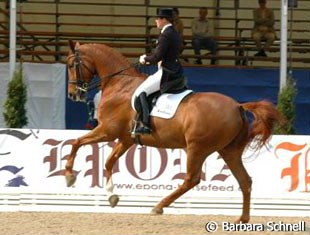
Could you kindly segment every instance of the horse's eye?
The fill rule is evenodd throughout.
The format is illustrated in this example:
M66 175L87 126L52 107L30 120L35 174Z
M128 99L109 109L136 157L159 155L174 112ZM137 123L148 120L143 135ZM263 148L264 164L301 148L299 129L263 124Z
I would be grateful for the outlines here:
M70 69L74 67L74 63L70 64L69 63L69 67Z

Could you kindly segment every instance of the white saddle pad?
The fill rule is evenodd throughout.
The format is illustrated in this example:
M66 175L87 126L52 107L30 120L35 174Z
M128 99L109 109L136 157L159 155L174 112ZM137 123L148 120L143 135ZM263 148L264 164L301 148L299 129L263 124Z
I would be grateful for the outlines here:
M151 116L158 117L166 119L170 119L174 116L179 105L183 99L185 97L194 91L190 90L186 90L183 92L178 94L174 94L166 93L160 96L157 100L155 105L152 110L150 114Z

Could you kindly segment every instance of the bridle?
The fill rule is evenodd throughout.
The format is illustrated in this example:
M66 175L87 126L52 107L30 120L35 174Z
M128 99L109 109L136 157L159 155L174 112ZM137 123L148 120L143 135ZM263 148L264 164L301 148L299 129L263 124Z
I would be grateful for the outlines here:
M127 67L116 72L111 74L109 74L102 78L99 77L99 81L91 82L86 82L83 78L82 67L86 68L93 76L96 75L96 70L93 70L88 67L85 63L83 63L81 58L79 49L74 49L74 54L70 55L67 59L68 60L72 57L74 57L73 64L69 65L69 69L73 67L76 72L77 79L75 80L70 80L69 78L68 83L71 84L75 84L78 91L86 93L88 91L100 87L100 81L103 79L109 78L113 78L114 76L118 75L132 67L138 66L139 64L138 62L136 63L131 64Z
M73 54L68 57L69 60L72 57L74 57L73 64L68 66L71 68L73 67L76 72L76 75L77 79L75 80L70 80L69 78L68 83L71 84L75 84L77 89L82 92L87 92L88 90L89 82L85 82L84 78L83 80L82 66L86 68L93 76L94 74L95 76L96 72L90 69L87 65L83 63L81 58L79 49L75 49Z

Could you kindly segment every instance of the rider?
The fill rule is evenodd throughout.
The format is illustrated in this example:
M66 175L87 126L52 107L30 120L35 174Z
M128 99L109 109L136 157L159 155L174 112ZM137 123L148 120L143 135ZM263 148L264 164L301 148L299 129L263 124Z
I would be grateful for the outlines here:
M142 117L142 126L136 128L134 134L151 134L149 115L149 111L147 99L147 96L159 90L163 93L167 89L167 85L173 81L179 80L184 88L185 84L185 80L183 74L183 69L179 60L179 54L182 43L181 37L172 24L174 16L173 8L157 8L157 17L155 21L157 26L161 31L159 36L157 45L153 54L149 55L141 55L138 61L142 64L154 64L158 63L158 71L152 75L149 76L137 89L134 94L135 100L135 106L137 111Z

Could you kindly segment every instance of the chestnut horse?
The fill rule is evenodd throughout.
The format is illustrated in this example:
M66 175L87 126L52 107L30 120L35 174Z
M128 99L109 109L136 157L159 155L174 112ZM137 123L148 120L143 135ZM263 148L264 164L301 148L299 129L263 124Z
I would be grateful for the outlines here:
M222 94L209 92L211 93L193 93L185 97L173 118L165 119L151 117L151 129L153 130L151 135L139 136L143 145L161 148L183 148L187 154L187 167L184 182L173 192L158 203L152 210L152 214L163 214L163 208L168 206L187 191L199 184L202 171L202 166L207 156L217 151L224 160L239 183L243 196L243 207L242 214L238 221L245 223L249 221L251 180L242 162L242 154L246 146L255 138L257 149L261 148L271 135L274 125L280 121L280 116L274 105L267 101L252 102L240 104L231 98ZM84 99L87 87L96 85L91 82L94 75L99 76L102 95L98 108L98 126L85 135L76 139L73 143L71 152L66 164L66 173L67 185L71 186L77 178L73 173L74 159L79 148L83 145L101 142L108 142L118 140L105 164L107 180L106 188L111 206L114 207L118 201L117 195L113 194L112 170L115 163L135 142L131 135L132 124L136 114L131 105L131 97L138 86L146 79L146 75L139 73L128 61L125 57L115 50L103 44L75 44L70 41L70 50L67 58L68 70L68 97L76 102ZM249 128L249 124L244 114L244 109L252 112L254 116L253 124Z

